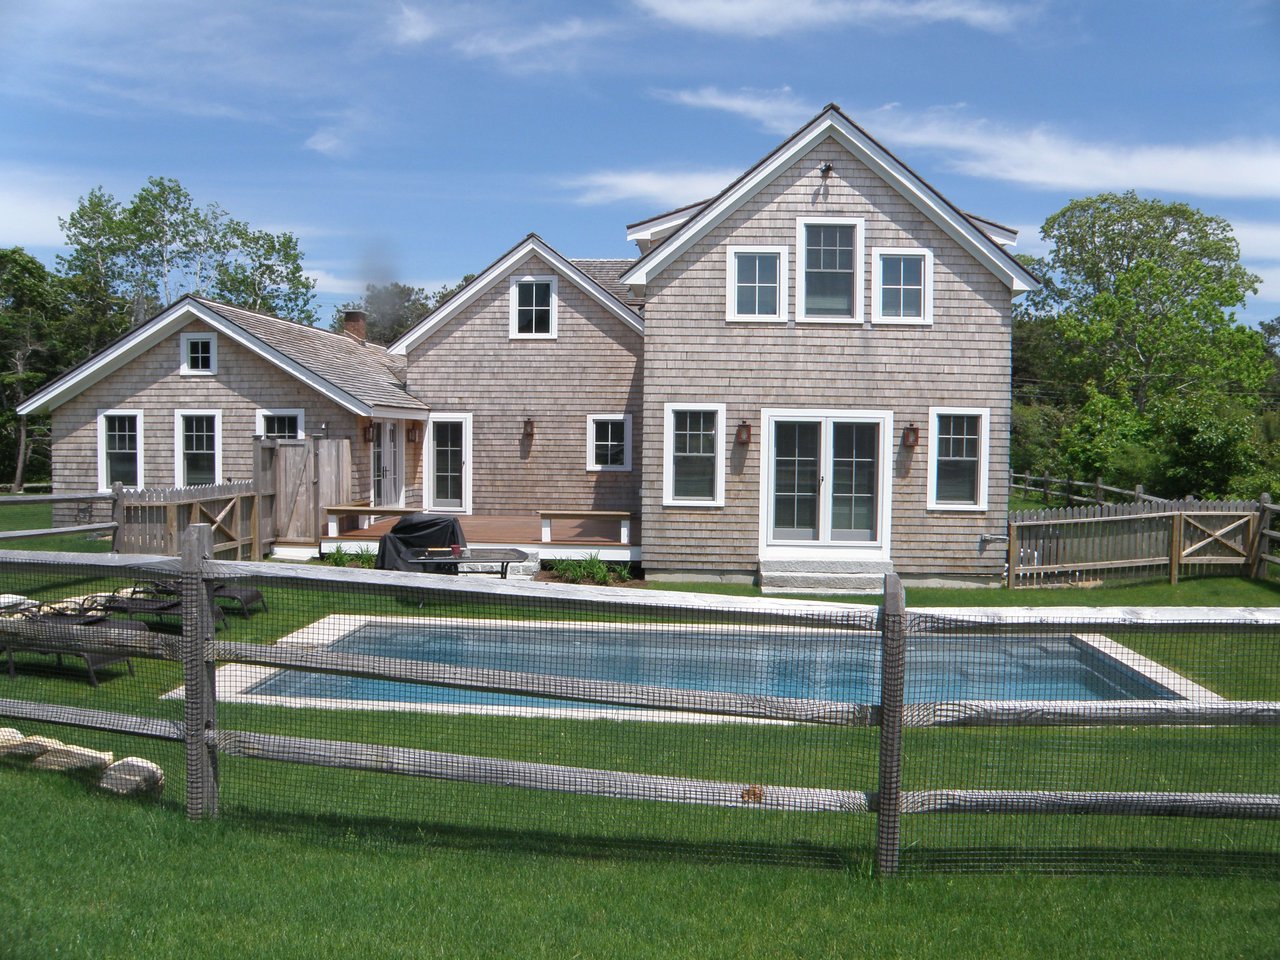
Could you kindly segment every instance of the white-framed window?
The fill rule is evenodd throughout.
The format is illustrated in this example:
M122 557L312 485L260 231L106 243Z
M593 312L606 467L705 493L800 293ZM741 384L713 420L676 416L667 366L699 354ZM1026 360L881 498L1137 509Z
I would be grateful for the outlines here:
M217 373L217 339L215 333L183 333L179 335L180 349L180 374L184 376L210 376Z
M214 484L222 482L222 411L217 409L174 410L175 452L175 486L187 486Z
M871 254L873 269L872 296L872 323L932 324L933 294L933 256L931 251L920 248L895 248L873 248Z
M788 248L784 246L768 247L729 246L726 252L726 319L732 321L786 321L788 314L787 291Z
M305 410L300 408L278 408L276 409L257 409L256 414L256 423L255 434L266 439L305 439Z
M144 485L144 412L136 409L111 409L98 411L97 418L98 483L100 490L109 490L115 482L121 482L125 488L141 489Z
M472 427L472 413L446 414L432 413L426 426L427 432L424 444L424 503L427 510L446 513L470 514L472 501L471 481Z
M664 406L664 466L663 475L664 505L720 507L724 505L724 480L726 405L722 403L669 403Z
M987 509L989 460L989 410L985 408L931 407L929 413L927 509L934 510L982 511Z
M864 250L864 218L809 217L797 219L796 312L797 320L834 323L861 323L863 318L864 279L863 274Z
M509 336L513 339L554 339L557 335L557 279L555 275L543 276L512 276L510 283L510 323Z
M587 460L586 467L588 471L610 471L625 472L631 470L632 418L630 414L590 415L587 420Z

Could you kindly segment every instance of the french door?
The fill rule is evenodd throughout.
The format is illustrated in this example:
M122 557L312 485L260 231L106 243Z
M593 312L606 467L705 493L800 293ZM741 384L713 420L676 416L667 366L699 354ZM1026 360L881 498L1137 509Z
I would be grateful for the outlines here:
M401 506L403 502L403 454L399 421L375 420L371 450L371 470L372 478L371 501L374 506Z
M470 414L433 416L428 426L428 442L426 446L426 505L428 509L466 513L470 511Z
M882 537L882 439L886 428L882 417L863 419L833 415L822 416L788 412L768 419L770 448L767 507L768 541L772 543L854 544L879 542Z

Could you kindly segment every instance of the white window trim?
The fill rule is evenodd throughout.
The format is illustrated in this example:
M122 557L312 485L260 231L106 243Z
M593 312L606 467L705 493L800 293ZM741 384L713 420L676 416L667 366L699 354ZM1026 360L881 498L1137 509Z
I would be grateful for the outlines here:
M183 457L183 419L188 416L214 416L214 441L215 445L214 484L224 482L223 469L222 409L174 409L174 487L186 487Z
M429 512L470 515L472 511L472 448L473 438L471 413L431 414L426 422L423 446L423 499L424 509ZM441 506L434 503L434 446L432 430L436 422L462 422L463 429L462 506Z
M737 322L768 323L786 322L789 316L788 307L789 278L788 273L789 248L785 246L765 246L742 245L726 247L726 320ZM778 256L778 312L771 315L754 314L742 315L737 312L737 254L773 254Z
M592 472L629 472L632 468L632 414L598 414L587 416L587 432L586 469ZM624 423L624 461L622 465L602 465L594 463L595 443L595 426L600 421L619 422Z
M554 274L548 275L513 275L509 280L509 339L529 340L536 339L556 339L558 335L558 277ZM550 328L548 333L538 333L526 334L518 332L518 285L525 282L548 282L550 286Z
M722 508L724 504L724 478L726 466L725 452L727 427L727 404L719 403L676 402L664 404L663 471L663 505L686 508ZM674 494L674 447L673 438L674 416L677 411L686 412L713 412L717 414L715 485L714 497L710 500L677 499Z
M932 511L963 512L982 512L988 510L988 493L990 438L990 408L949 407L930 407L928 425L927 509ZM939 502L936 498L937 462L937 424L939 415L979 416L980 420L979 429L979 440L980 446L977 485L977 502L972 504L945 502Z
M144 448L144 411L140 409L102 409L97 411L97 439L98 489L102 492L109 492L111 487L107 480L106 433L105 417L110 416L132 416L136 417L137 441L137 485L126 489L141 489L145 487L144 467L145 463Z
M298 439L306 438L305 423L305 410L301 408L258 408L255 414L255 435L261 437L265 435L265 418L269 416L296 416L298 420Z
M930 326L933 322L933 252L927 248L911 247L873 247L871 251L872 275L872 324L892 325ZM881 317L882 301L882 257L887 256L922 256L924 260L922 267L923 290L922 295L922 318Z
M801 217L796 219L796 307L795 311L797 322L836 324L862 324L864 319L865 281L865 217ZM805 228L809 225L849 225L854 227L854 312L851 317L809 316L805 315L805 299L806 247Z
M218 368L218 349L217 334L210 332L184 333L179 335L180 349L180 366L179 371L181 376L211 376L216 375ZM206 370L191 369L189 365L189 344L194 341L208 341L210 345L210 369Z
M851 560L891 560L894 436L894 412L887 410L820 408L763 408L761 412L762 435L759 516L759 550L761 559L782 560L825 558ZM879 474L877 480L882 494L879 501L878 536L877 541L772 541L771 536L773 509L773 484L772 455L775 425L778 420L831 419L878 423L880 427Z

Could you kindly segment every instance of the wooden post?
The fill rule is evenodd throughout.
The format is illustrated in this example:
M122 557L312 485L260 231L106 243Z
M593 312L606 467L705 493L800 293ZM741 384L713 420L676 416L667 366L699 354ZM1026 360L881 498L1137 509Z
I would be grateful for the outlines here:
M1182 551L1183 518L1181 513L1174 511L1171 516L1169 581L1171 585L1177 585Z
M187 817L194 820L216 817L218 810L218 784L216 751L208 744L207 735L216 728L216 693L214 679L214 663L208 659L215 626L209 591L204 578L204 564L212 555L212 530L206 523L189 526L183 535L180 585L182 605L182 643L185 689L186 800Z
M1094 486L1094 500L1095 504L1100 504L1104 503L1103 497L1102 482L1101 476L1096 476Z
M112 538L112 553L121 553L121 546L124 541L124 531L125 513L123 499L123 484L119 481L112 483L112 520L116 525Z
M1043 477L1043 496L1045 507L1049 506L1051 502L1050 487L1050 480L1051 480L1049 472L1046 470Z
M1141 482L1135 485L1134 499L1135 503L1141 503L1145 492L1144 486Z
M1019 556L1019 549L1017 539L1018 532L1016 525L1012 522L1008 522L1007 551L1007 568L1006 585L1009 590L1014 588Z
M885 576L884 602L881 612L882 652L878 806L877 811L877 869L880 876L896 874L899 865L900 845L902 738L905 671L906 612L904 591L900 578L892 573Z
M1259 497L1258 512L1252 532L1249 561L1249 576L1253 579L1266 579L1267 564L1262 559L1262 555L1267 552L1263 547L1263 543L1267 539L1266 534L1270 528L1270 513L1271 497L1269 493L1263 491Z

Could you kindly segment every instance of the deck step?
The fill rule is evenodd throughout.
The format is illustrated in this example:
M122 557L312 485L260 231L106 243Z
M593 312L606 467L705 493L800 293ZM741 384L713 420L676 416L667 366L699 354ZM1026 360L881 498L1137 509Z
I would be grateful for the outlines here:
M878 593L882 591L885 575L894 569L890 561L806 560L769 560L760 562L760 584L762 592L767 594L776 593L818 594L831 593Z

